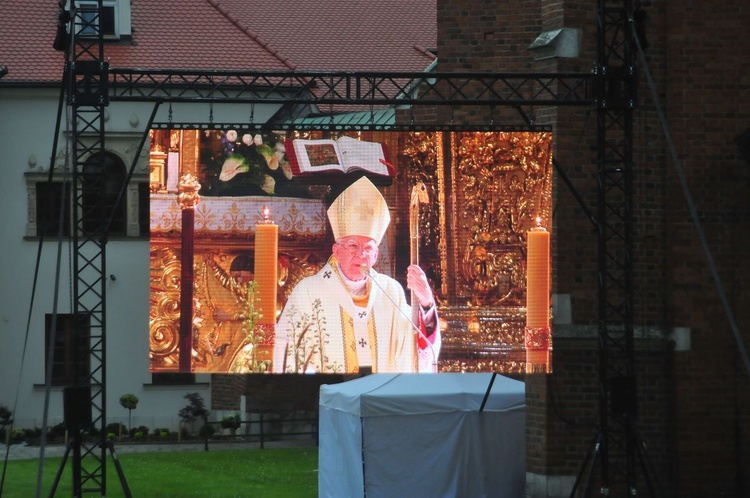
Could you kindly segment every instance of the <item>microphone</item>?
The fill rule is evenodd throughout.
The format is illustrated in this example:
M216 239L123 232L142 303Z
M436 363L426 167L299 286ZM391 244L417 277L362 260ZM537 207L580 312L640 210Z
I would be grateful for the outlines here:
M417 325L413 322L411 318L404 313L399 305L395 301L377 281L370 273L370 268L365 264L361 264L359 269L362 274L380 288L383 293L399 312L408 322L414 331L422 337L430 349L432 360L433 373L437 373L437 356L435 353L434 347L427 337ZM412 306L418 305L418 303L412 303Z

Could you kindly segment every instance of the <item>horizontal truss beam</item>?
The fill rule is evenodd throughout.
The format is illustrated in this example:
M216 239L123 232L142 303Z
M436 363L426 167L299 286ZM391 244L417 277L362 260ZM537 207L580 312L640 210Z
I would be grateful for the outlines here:
M505 74L483 73L367 72L252 72L203 70L199 71L117 68L108 68L109 98L113 101L131 101L260 103L330 105L416 105L485 106L585 106L594 103L592 87L593 75L585 73L535 73Z
M552 125L505 124L501 123L483 124L464 124L460 123L444 124L392 123L384 122L366 123L338 123L322 121L307 123L295 121L284 122L246 123L206 123L202 121L198 122L154 122L151 127L155 129L210 130L225 130L236 129L261 131L266 130L282 131L286 130L297 131L318 131L322 130L339 131L483 131L524 132L549 132L553 130Z

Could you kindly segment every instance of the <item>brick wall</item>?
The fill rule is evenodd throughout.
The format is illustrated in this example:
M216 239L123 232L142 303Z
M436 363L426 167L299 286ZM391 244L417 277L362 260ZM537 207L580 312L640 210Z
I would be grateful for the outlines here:
M748 447L750 440L750 375L745 366L685 200L655 104L643 73L639 77L639 106L634 115L634 145L633 262L635 326L668 333L675 327L689 327L693 345L687 350L673 351L664 341L646 342L636 352L640 431L669 496L745 496L750 494ZM746 26L750 25L750 10L738 0L716 4L678 0L645 2L648 64L708 242L742 341L748 342L750 253L746 248L750 237L750 166L742 158L734 138L750 127L750 60L747 56ZM438 5L438 71L591 71L596 55L596 3L587 1L491 2L439 0ZM554 124L556 159L583 200L584 208L559 180L556 184L553 232L554 292L571 295L573 329L597 325L597 235L586 211L596 216L596 109L560 108L543 112ZM585 423L598 416L598 378L595 349L583 339L556 339L553 376L527 379L529 471L550 476L574 476L589 445L594 429ZM541 31L561 27L582 29L581 57L536 61L527 48ZM433 119L482 120L487 113L440 109L419 111Z
M750 126L750 60L740 54L747 51L746 30L750 17L747 6L738 1L722 3L721 10L705 3L667 2L664 23L667 34L667 82L664 98L675 147L684 168L688 185L729 304L736 314L737 326L746 345L750 338L748 306L750 267L747 246L750 223L747 191L750 167L741 160L734 138ZM681 496L746 496L750 493L748 447L750 384L750 374L743 364L697 231L689 215L681 184L670 159L666 181L667 202L666 251L667 271L666 314L669 325L690 327L692 332L692 350L677 355L675 360L676 438L676 471L680 477L678 491Z

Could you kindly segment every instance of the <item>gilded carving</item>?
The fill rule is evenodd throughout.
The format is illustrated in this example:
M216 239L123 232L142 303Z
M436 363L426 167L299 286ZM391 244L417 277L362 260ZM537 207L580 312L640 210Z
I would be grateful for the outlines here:
M232 261L240 254L249 254L248 250L223 251L211 247L196 251L193 314L193 329L194 343L193 358L196 372L236 372L240 363L245 364L244 356L247 351L246 334L242 329L246 318L243 313L247 308L247 286L233 277L231 270ZM168 371L177 369L178 358L180 299L180 272L179 249L178 245L151 250L151 304L149 332L151 371ZM279 256L279 296L277 313L281 310L293 288L301 279L318 271L324 264L311 253L306 253L299 257L283 252ZM263 335L260 345L273 343L272 333L268 330L259 330Z
M424 184L428 199L439 200L445 200L445 190L439 179L443 178L442 167L442 134L431 132L414 132L405 134L401 155L405 158L407 167L404 172L404 178L410 193L413 186L420 183ZM447 271L444 264L447 259L445 239L445 211L443 205L438 209L421 209L419 215L418 226L420 253L420 264L432 281L433 287L440 290L438 294L438 300L447 295Z
M460 274L458 295L467 296L467 304L472 306L493 305L522 305L525 292L525 252L526 230L537 216L549 221L551 184L551 137L548 133L507 132L457 133L453 152L454 182L456 186L455 216Z
M183 210L188 209L193 209L200 201L199 191L201 186L196 177L189 173L185 173L180 179L178 185L179 194L178 197L178 203Z
M550 227L551 185L551 135L547 133L472 132L451 134L449 145L444 146L441 133L409 133L405 139L403 151L408 167L405 175L410 186L421 180L438 191L431 198L439 200L435 209L428 210L420 220L420 233L428 234L430 244L439 249L438 261L424 258L439 268L440 308L444 332L440 371L493 371L507 373L524 373L526 365L525 338L525 286L526 232L538 215Z

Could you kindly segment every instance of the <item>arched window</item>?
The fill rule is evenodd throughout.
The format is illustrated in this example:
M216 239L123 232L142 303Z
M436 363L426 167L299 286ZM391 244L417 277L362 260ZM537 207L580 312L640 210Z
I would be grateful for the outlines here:
M98 154L90 156L84 164L81 176L82 198L82 212L78 214L83 218L83 232L87 234L103 233L111 219L108 235L126 235L127 226L125 195L117 204L118 198L127 178L126 168L122 160L114 154L107 152L103 152L103 158Z

